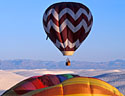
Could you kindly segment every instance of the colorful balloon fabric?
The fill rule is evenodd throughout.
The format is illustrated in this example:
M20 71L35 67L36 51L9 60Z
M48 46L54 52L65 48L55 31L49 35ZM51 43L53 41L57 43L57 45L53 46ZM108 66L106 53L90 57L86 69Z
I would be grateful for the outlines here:
M2 96L124 96L123 94L119 92L116 88L109 84L101 80L95 78L89 77L83 77L76 75L68 74L65 74L61 75L49 75L37 76L29 78L19 83L5 92Z
M93 18L91 13L89 9L84 5L80 3L70 2L60 2L62 3L58 3L54 4L47 8L44 14L43 19L43 23L45 31L47 35L50 39L55 45L62 53L64 55L73 55L74 51L78 48L88 35L91 29L93 21Z
M2 96L10 96L8 95L13 96L13 94L19 95L19 96L31 91L38 89L45 88L46 87L53 86L59 84L65 80L75 77L79 76L77 75L66 74L62 75L51 75L47 74L49 75L37 76L31 77L15 85L14 87L10 88L11 89L4 93L5 95Z

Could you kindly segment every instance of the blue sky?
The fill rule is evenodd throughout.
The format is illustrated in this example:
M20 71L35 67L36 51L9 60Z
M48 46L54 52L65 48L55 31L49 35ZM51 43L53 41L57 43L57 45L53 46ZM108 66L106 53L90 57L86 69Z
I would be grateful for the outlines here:
M62 1L70 1L79 2L89 7L93 15L94 19L93 27L92 28L91 32L87 38L82 44L76 51L73 56L69 56L70 60L92 61L107 61L117 59L125 59L125 5L125 0L0 0L0 58L1 60L12 59L28 59L56 61L64 60L67 58L66 57L62 55L60 51L56 48L50 40L46 40L46 35L43 29L42 21L42 17L44 12L47 7L54 3Z

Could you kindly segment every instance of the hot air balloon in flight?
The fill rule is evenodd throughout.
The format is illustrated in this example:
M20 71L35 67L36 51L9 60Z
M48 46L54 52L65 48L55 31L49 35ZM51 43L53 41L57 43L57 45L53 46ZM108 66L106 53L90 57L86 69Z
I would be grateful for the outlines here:
M123 96L123 94L119 92L116 88L102 80L90 77L83 77L76 75L70 74L52 75L53 74L49 75L37 76L31 77L19 83L11 88L2 95L3 96Z
M47 35L47 36L62 53L64 56L73 55L73 54L75 51L81 44L86 38L90 32L92 25L93 21L93 17L89 9L84 5L80 3L70 2L60 2L62 3L58 3L54 4L47 8L43 16L43 21L44 29Z

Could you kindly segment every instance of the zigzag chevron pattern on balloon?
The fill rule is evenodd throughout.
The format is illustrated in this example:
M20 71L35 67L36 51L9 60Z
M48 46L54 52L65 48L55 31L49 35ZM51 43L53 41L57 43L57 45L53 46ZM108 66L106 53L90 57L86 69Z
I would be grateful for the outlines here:
M83 18L81 21L76 27L67 19L65 19L65 21L59 26L61 27L58 26L51 20L48 22L47 27L45 25L44 27L47 33L50 33L50 30L52 26L56 31L57 32L59 33L63 31L65 27L67 27L68 26L73 33L78 32L76 31L81 30L79 29L83 26L85 30L85 34L86 33L91 29L92 25L92 23L88 26L85 20Z
M81 44L79 40L77 40L77 41L73 43L71 42L67 39L64 43L62 43L57 40L56 41L55 45L56 45L57 48L61 48L59 47L66 48L68 45L69 48L73 48L74 47L78 48L80 45Z
M89 9L85 6L79 3L69 2L60 2L62 3L57 3L52 5L49 7L48 7L43 16L43 23L45 31L50 39L56 46L60 51L75 51L85 39L88 35L91 29L93 21L93 18L91 13Z
M61 19L63 15L68 14L71 16L72 16L73 19L76 20L80 17L81 14L87 15L85 16L88 18L88 22L92 17L91 12L88 13L90 14L87 13L85 9L81 8L78 10L76 14L69 8L65 8L59 13L57 13L55 9L51 8L53 9L51 9L46 13L48 14L45 13L43 17L44 20L47 21L48 16L51 14L54 16L56 20L60 20Z

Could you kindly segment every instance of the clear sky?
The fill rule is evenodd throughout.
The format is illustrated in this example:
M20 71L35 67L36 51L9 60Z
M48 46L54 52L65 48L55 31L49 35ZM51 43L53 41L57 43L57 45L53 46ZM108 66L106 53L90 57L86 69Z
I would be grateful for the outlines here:
M91 61L106 61L118 59L125 59L125 0L0 0L0 58L1 60L12 59L28 59L56 61L64 60L66 59L50 40L46 40L46 34L43 29L42 21L42 17L44 12L46 8L52 4L57 2L64 1L68 2L69 1L80 2L90 8L94 18L94 21L93 26L91 32L87 38L82 44L76 51L73 56L68 57L72 60Z

